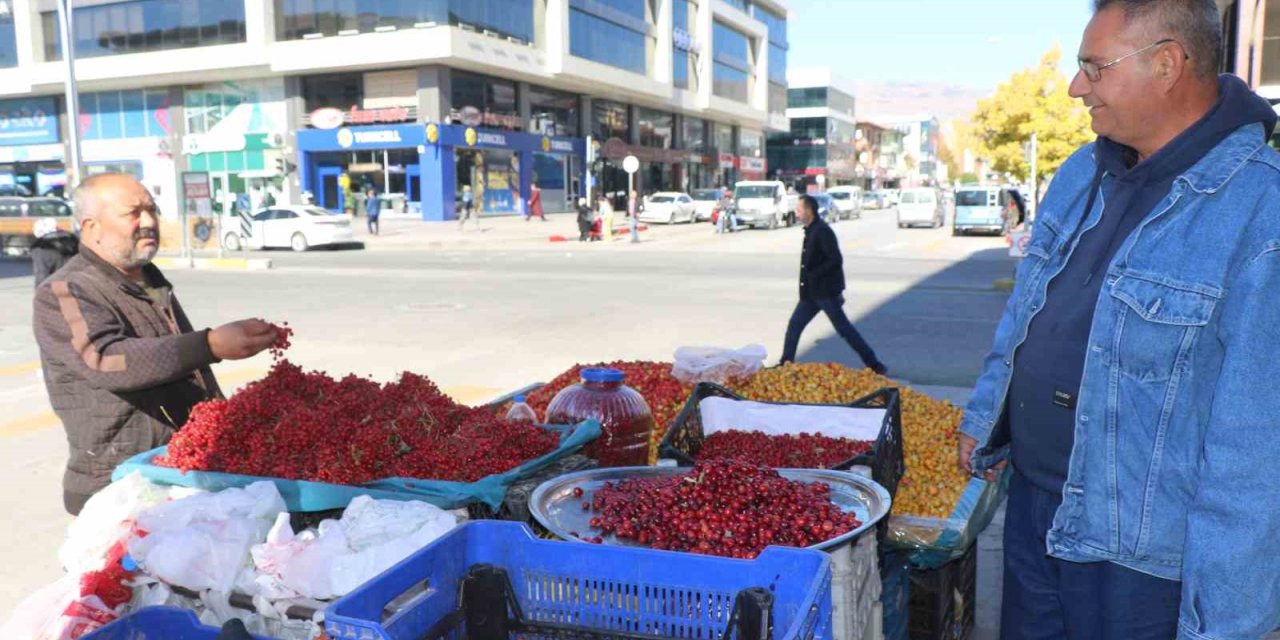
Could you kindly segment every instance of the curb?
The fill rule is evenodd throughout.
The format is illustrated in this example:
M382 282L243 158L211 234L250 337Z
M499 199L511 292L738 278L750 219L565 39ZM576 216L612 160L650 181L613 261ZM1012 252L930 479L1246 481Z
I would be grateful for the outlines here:
M260 258L195 258L187 259L176 257L157 257L153 261L156 266L168 269L193 269L223 271L260 271L272 268L272 263L270 259Z

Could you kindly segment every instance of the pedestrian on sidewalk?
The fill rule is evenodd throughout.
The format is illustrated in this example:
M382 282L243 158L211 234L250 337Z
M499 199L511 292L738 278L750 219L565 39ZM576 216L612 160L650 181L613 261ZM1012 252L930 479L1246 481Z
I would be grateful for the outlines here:
M579 241L584 242L590 241L594 215L588 204L588 200L584 197L578 198L577 213L577 222L580 234Z
M35 290L33 325L50 401L66 432L69 454L62 482L64 509L77 516L87 501L111 482L112 469L130 457L168 443L172 435L186 423L193 407L200 402L224 398L210 366L217 361L246 359L269 348L277 338L274 328L261 320L249 319L195 332L169 282L152 261L160 246L160 213L148 190L131 175L109 172L87 178L73 191L74 213L81 229L80 253Z
M541 190L536 183L531 185L531 194L528 203L528 217L526 217L526 221L534 217L539 218L542 222L547 222L543 207Z
M475 198L470 185L464 185L462 195L462 209L459 218L459 229L463 229L468 218L470 217L475 219L477 229L480 228L479 218L478 214L475 210Z
M607 242L612 240L614 215L615 211L609 197L602 196L600 200L599 215L601 230L600 236L602 240Z
M796 215L806 229L802 247L799 286L799 301L790 319L786 332L782 363L794 361L800 338L805 328L820 311L826 315L838 333L860 357L866 366L877 374L886 375L887 369L848 318L843 308L845 283L842 255L834 231L817 215L818 207L815 198L806 194L799 197Z
M365 206L367 218L367 227L370 234L375 236L379 235L380 229L379 222L382 204L380 197L378 196L375 188L371 187L366 192Z
M57 222L52 218L40 218L33 224L33 231L36 238L30 249L30 255L32 259L35 285L37 287L56 272L76 255L79 249L79 241L75 234L57 229Z
M634 244L640 242L638 227L638 214L643 207L637 191L631 190L628 205L629 229L631 238L630 242Z
M1089 108L1095 139L1062 163L1044 198L1029 249L962 421L957 461L967 472L993 479L1010 460L1013 467L1005 522L1002 639L1156 639L1261 638L1280 624L1280 556L1273 545L1280 518L1276 505L1280 476L1280 397L1269 384L1280 377L1280 254L1280 155L1268 145L1278 120L1270 104L1234 75L1220 75L1222 22L1215 0L1095 0L1069 93Z

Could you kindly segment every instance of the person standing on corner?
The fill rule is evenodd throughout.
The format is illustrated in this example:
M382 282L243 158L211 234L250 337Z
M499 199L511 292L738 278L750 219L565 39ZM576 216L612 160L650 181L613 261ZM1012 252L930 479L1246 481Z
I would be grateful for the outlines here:
M539 218L543 223L547 221L543 208L541 190L538 185L535 183L531 185L531 193L528 201L528 205L526 221L534 217Z
M40 218L33 224L33 230L36 240L30 248L30 255L32 259L35 285L37 287L55 273L79 252L79 240L75 234L58 229L56 220L52 218Z
M1095 0L1093 17L1085 28L1069 93L1087 106L1097 140L1079 149L1061 165L1039 208L1032 238L963 418L957 451L960 468L992 480L1007 462L1012 468L1005 522L1002 639L1131 640L1259 639L1280 625L1280 557L1273 542L1280 527L1280 398L1269 386L1280 374L1280 157L1268 144L1278 120L1270 104L1234 75L1221 75L1222 19L1215 0Z
M367 191L365 203L368 232L372 235L376 236L380 234L380 226L379 221L382 207L382 203L375 188L371 187Z
M165 276L151 262L160 247L159 212L150 194L135 178L127 174L109 173L89 177L74 190L75 215L81 229L80 253L35 290L33 326L51 405L65 428L70 454L63 479L64 508L77 516L87 501L109 483L113 469L127 458L166 444L176 430L183 426L196 403L223 397L209 365L220 361L245 359L264 351L276 341L276 331L267 323L253 318L210 329L194 331Z
M781 363L794 362L801 335L807 326L820 311L826 315L838 333L859 356L867 367L877 374L886 375L887 369L848 318L843 309L845 282L842 256L837 238L830 226L817 215L818 205L811 195L801 195L797 204L797 217L805 228L802 248L799 284L799 301L788 324Z
M459 229L465 229L465 223L469 217L474 217L476 222L477 229L479 229L479 218L475 211L475 197L470 185L464 185L461 198L462 204L461 214L459 217Z
M584 197L579 197L577 207L577 222L580 234L579 241L586 242L590 240L594 215L592 210L588 204L588 200Z
M637 191L631 190L628 202L628 222L630 234L630 242L634 244L640 242L638 223L638 214L642 208L642 202Z

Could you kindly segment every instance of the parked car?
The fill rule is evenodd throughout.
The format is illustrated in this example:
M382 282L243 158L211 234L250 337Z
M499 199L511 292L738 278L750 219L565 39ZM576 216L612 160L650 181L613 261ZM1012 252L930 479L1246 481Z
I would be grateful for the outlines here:
M0 196L0 247L5 255L25 255L35 241L34 226L37 219L51 217L56 219L58 228L65 231L75 231L75 226L71 207L63 200L56 198L34 197Z
M841 219L860 219L863 207L863 191L861 187L853 186L837 186L826 191L834 200Z
M713 211L716 207L722 196L722 191L719 189L697 189L692 192L691 196L694 202L695 208L695 221L707 221L711 220Z
M876 192L881 199L882 208L891 208L897 206L900 202L900 190L883 189Z
M953 226L953 235L979 231L999 234L1004 232L1009 210L1014 208L1019 197L1012 189L995 186L966 186L956 190L955 203L955 215Z
M789 226L795 222L795 207L799 194L788 194L785 185L780 181L774 181L742 181L735 184L733 197L739 224L753 227L762 226L773 229L782 224Z
M865 210L885 208L884 199L881 193L877 191L867 191L862 194L862 209Z
M250 249L287 248L300 252L315 246L327 246L334 247L355 242L350 216L309 205L285 205L266 208L253 214L248 237L242 235L240 218L233 216L224 218L222 225L224 247L233 251L246 247Z
M693 200L688 194L673 192L659 192L645 199L643 209L638 215L638 220L646 222L658 222L672 224L681 221L692 223L696 221L695 216L695 205Z
M897 208L898 228L914 227L922 225L937 229L945 224L945 215L941 199L934 188L914 188L902 190Z
M834 198L828 193L811 194L818 206L817 214L823 220L829 223L836 223L840 218L839 211L836 206Z

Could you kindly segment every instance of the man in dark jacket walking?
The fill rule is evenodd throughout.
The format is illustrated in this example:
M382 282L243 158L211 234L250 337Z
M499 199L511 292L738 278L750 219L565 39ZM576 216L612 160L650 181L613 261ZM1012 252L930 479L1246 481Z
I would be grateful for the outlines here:
M57 271L78 253L79 239L72 233L58 229L56 221L51 218L41 218L35 222L33 231L36 239L30 249L30 254L33 263L34 281L37 287Z
M248 358L266 349L277 339L273 328L261 320L251 319L194 332L168 281L151 262L160 244L158 211L150 194L134 177L124 174L101 174L85 180L75 191L76 215L81 227L81 252L41 285L35 295L33 324L50 401L66 432L70 451L63 483L65 509L75 516L91 496L109 484L112 471L124 459L167 443L174 432L185 424L194 404L223 396L209 366L218 361Z
M817 214L817 202L811 195L801 195L797 207L796 215L805 227L805 234L801 257L801 269L799 283L799 301L788 324L781 363L794 361L799 340L805 328L820 311L826 314L838 333L858 354L868 368L881 375L887 374L887 369L847 317L843 309L845 284L842 255L834 231Z

